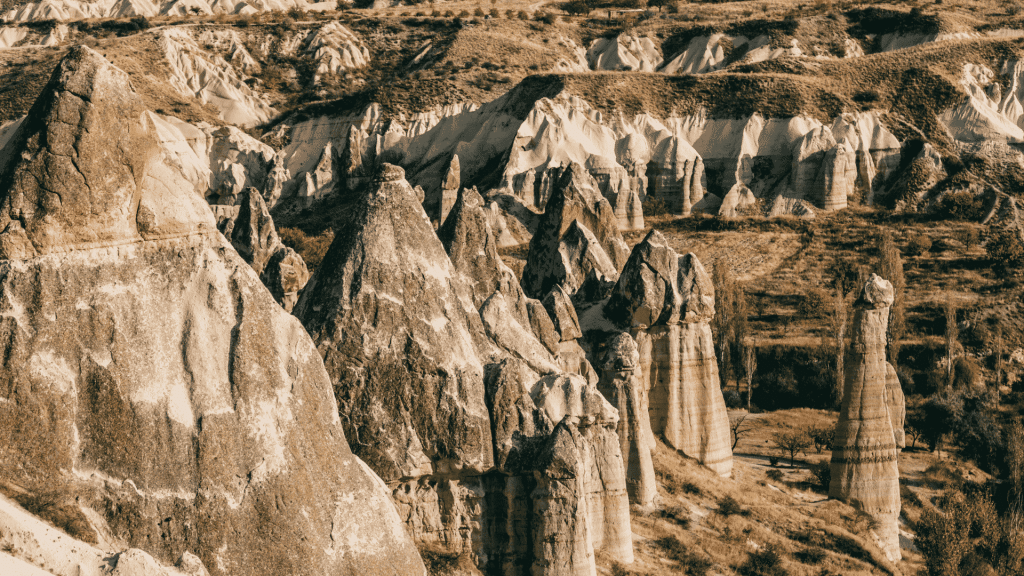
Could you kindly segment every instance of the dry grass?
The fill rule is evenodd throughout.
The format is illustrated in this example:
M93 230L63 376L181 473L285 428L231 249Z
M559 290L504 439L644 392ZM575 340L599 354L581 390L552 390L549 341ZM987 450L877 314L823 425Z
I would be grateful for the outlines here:
M759 551L771 546L780 553L778 564L787 574L816 576L826 569L835 573L853 575L891 572L892 567L882 559L881 552L855 530L865 531L855 511L844 504L816 497L811 502L799 495L804 491L785 484L778 486L767 480L766 472L742 459L737 459L734 479L721 478L659 442L655 457L656 472L659 479L660 510L647 514L634 511L633 523L636 563L611 573L657 576L698 571L705 561L712 564L708 573L722 574L743 573ZM723 502L734 502L739 512L730 514L719 513ZM601 559L603 569L612 570L611 561ZM678 516L686 516L688 522L677 522Z

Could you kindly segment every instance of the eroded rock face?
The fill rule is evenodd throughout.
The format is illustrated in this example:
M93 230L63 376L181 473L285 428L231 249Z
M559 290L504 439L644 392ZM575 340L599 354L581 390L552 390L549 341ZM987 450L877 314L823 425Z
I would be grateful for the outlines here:
M492 529L499 534L489 555L498 574L595 574L594 553L600 551L625 564L633 561L627 494L622 459L618 446L617 413L594 386L578 375L554 375L538 379L522 361L510 360L497 365L487 385L495 429L497 472L490 481L503 495L490 511Z
M857 302L852 327L852 341L846 364L844 395L833 448L829 497L849 502L877 520L877 527L873 531L881 548L892 561L900 560L898 519L901 509L897 457L902 438L898 438L893 425L898 425L901 434L904 409L901 391L893 369L886 361L886 334L889 312L894 299L892 284L873 273L866 284Z
M250 264L270 291L273 296L287 311L291 311L298 298L298 294L309 280L310 275L302 257L292 249L283 245L261 194L252 187L242 193L242 202L234 219L229 222L219 223L218 227L231 239L232 245L243 259Z
M628 256L628 249L619 232L617 219L611 206L596 188L595 182L581 165L574 164L563 170L537 230L530 243L530 249L523 273L523 287L527 294L539 298L544 296L557 284L571 294L575 293L590 270L596 269L604 276L615 279Z
M355 450L388 481L401 516L417 541L468 556L487 573L563 575L569 562L575 573L594 574L594 550L603 550L623 562L632 561L624 471L615 432L617 414L597 392L596 380L563 371L565 353L561 342L542 303L526 298L511 272L501 263L482 203L474 189L464 189L437 237L401 168L384 163L345 236L338 236L295 309L313 335L337 384L342 418L354 438ZM572 426L570 447L549 453L551 464L540 465L543 446L566 446L554 437L556 425ZM574 467L568 473L558 463L571 456ZM578 373L589 367L583 354L576 360Z
M341 413L350 415L345 427L353 435L357 453L388 482L438 471L483 473L492 466L489 418L484 400L482 356L488 351L484 328L467 286L450 261L423 210L415 198L401 168L384 163L345 235L339 234L294 308L321 351L329 373L338 384ZM383 401L394 394L408 402Z
M654 470L652 455L656 442L650 423L648 399L641 372L640 357L636 343L628 333L619 333L611 338L607 345L601 371L599 390L619 412L618 436L626 470L626 481L630 502L645 508L652 506L657 495L657 486Z
M66 55L0 163L3 260L0 265L4 361L0 366L0 431L5 449L0 456L0 477L37 491L66 487L86 494L81 502L103 517L113 533L167 565L192 552L215 575L272 571L293 574L425 574L425 570L388 497L385 486L348 448L326 372L303 326L274 303L255 273L217 233L211 212L178 174L166 165L126 74L82 46Z
M443 224L446 220L458 197L460 188L460 167L458 155L454 155L442 180L439 195L439 201L437 217L438 224Z
M638 346L640 368L649 397L651 426L655 434L663 434L670 444L723 476L731 474L732 458L728 417L719 383L718 370L709 322L714 314L714 289L710 278L694 254L678 256L658 231L652 231L633 251L614 288L605 312L611 319L630 331Z

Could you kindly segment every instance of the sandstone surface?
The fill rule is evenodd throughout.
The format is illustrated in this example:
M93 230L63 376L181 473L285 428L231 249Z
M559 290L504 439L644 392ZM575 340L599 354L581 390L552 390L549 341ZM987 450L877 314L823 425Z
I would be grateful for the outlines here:
M873 531L881 549L894 562L901 558L898 519L901 511L899 477L897 458L902 438L897 439L893 423L898 423L901 434L904 409L898 379L890 380L891 367L886 360L886 335L889 313L894 298L892 284L874 274L867 281L856 304L852 326L850 351L847 357L843 399L833 448L829 497L849 502L877 520Z
M29 116L0 153L0 220L0 291L3 303L4 360L0 368L1 473L4 479L34 491L81 490L81 502L119 538L164 563L176 562L186 551L195 554L213 575L271 572L296 573L426 574L380 479L349 451L326 371L302 325L276 305L254 272L218 234L211 211L180 174L164 163L151 123L126 74L83 46L65 56Z
M664 435L669 444L723 476L731 474L732 460L729 422L720 385L710 326L715 310L714 289L710 278L694 254L678 255L656 229L635 247L614 288L605 310L608 317L630 331L638 347L640 370L649 397L651 426L654 433Z

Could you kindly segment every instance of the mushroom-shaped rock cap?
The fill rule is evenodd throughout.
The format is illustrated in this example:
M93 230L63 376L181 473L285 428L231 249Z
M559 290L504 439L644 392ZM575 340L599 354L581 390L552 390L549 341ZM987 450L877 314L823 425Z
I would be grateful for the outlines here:
M609 317L622 325L644 328L656 325L703 322L709 321L714 316L714 289L710 278L703 266L694 254L677 255L660 232L652 230L643 241L635 246L616 284L606 310Z
M374 177L374 181L378 183L387 182L397 182L405 180L405 170L399 166L387 163L383 163L378 169Z
M857 304L865 308L876 309L891 307L894 301L894 290L892 284L887 280L875 274L871 274L866 283L859 297Z
M640 361L639 352L636 342L629 333L621 332L610 338L607 342L602 369L613 371L624 371L631 370L638 366Z
M184 235L199 231L212 232L216 228L209 208L191 190L181 174L164 164L154 128L144 113L145 106L132 87L127 74L87 47L74 48L62 59L39 98L0 155L0 258L16 258Z

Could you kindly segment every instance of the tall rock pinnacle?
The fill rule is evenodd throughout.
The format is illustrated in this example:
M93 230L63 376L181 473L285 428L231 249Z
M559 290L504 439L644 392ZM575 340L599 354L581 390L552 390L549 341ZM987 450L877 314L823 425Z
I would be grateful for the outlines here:
M898 520L901 508L897 457L902 439L895 436L894 422L902 437L902 391L898 391L899 381L891 382L889 375L892 369L886 360L886 335L889 313L894 297L892 284L872 273L855 305L856 309L853 321L851 347L847 358L843 399L833 447L829 496L852 504L877 520L874 532L881 548L892 561L900 560Z

